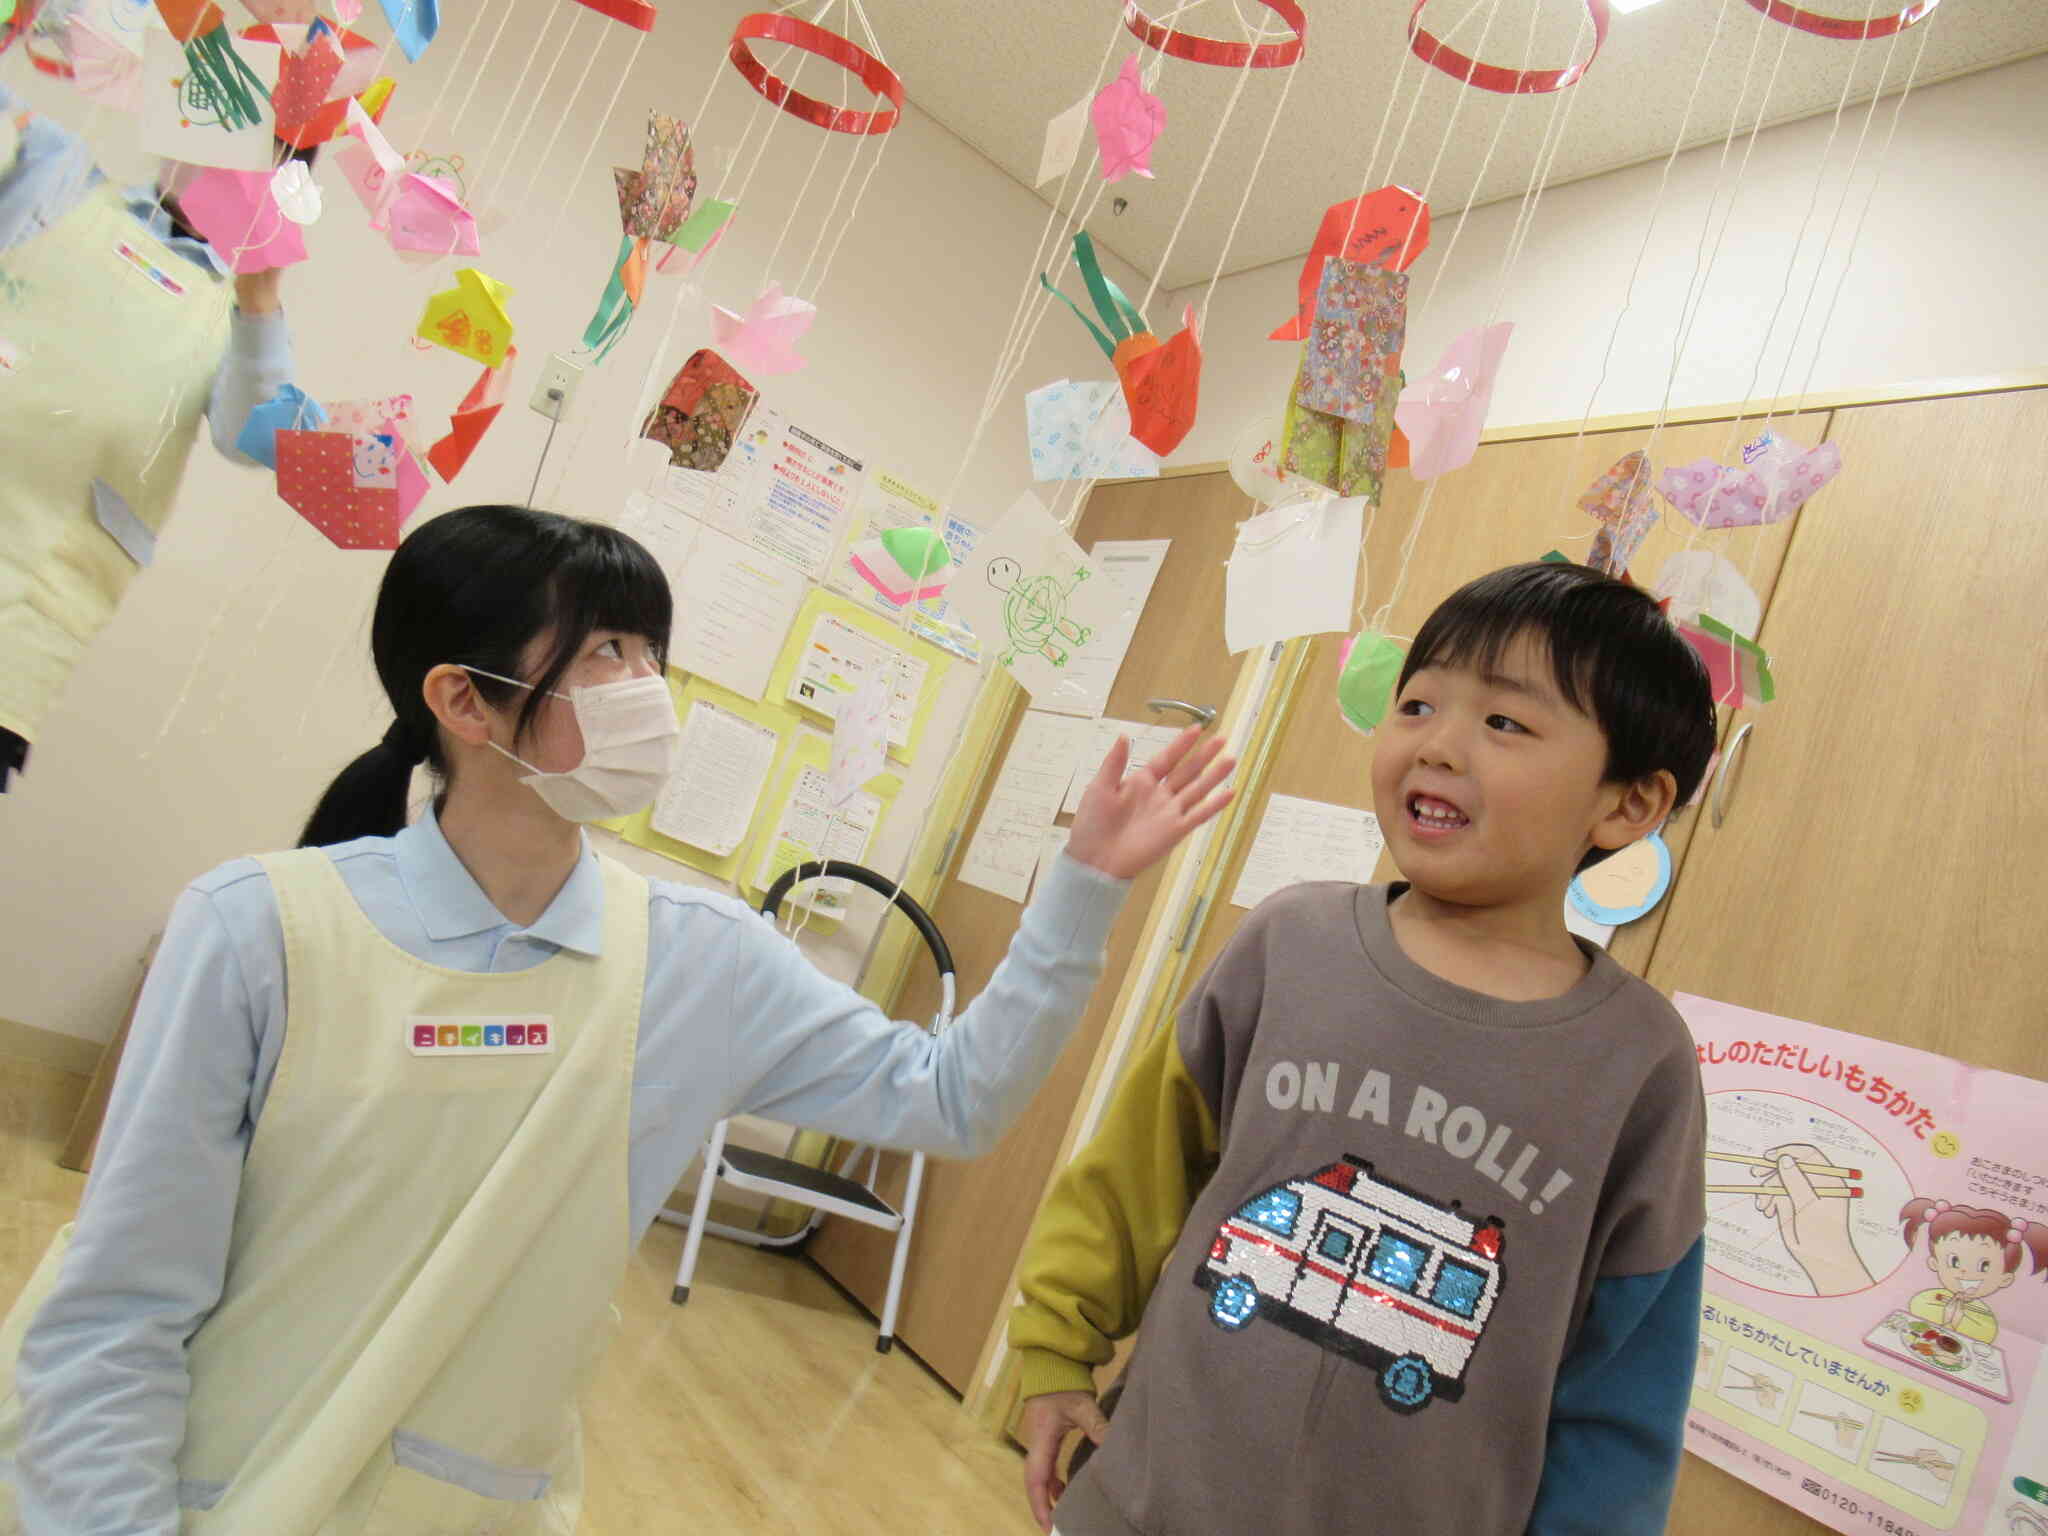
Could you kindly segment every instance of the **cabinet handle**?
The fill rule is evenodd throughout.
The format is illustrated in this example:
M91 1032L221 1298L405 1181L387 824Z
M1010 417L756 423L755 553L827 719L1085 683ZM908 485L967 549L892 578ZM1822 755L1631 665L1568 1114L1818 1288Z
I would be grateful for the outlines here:
M1146 701L1147 708L1157 712L1181 711L1194 718L1205 729L1215 721L1216 709L1173 698L1153 698Z
M1747 722L1739 729L1723 757L1716 779L1711 812L1712 826L1717 829L1723 825L1727 808L1726 799L1736 762L1754 729L1754 722Z

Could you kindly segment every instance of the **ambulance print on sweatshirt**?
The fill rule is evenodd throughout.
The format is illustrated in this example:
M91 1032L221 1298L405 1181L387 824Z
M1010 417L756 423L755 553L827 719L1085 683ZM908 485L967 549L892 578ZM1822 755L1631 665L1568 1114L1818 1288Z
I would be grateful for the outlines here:
M1023 1300L1011 1324L1027 1394L1081 1385L1118 1335L1138 1332L1107 1437L1058 1502L1061 1536L1305 1536L1660 1531L1677 1462L1698 1319L1703 1117L1695 1051L1681 1018L1652 988L1588 945L1588 973L1564 996L1516 1004L1453 986L1409 959L1393 936L1387 904L1402 888L1320 883L1286 889L1251 914L1165 1030L1130 1067L1099 1133L1050 1194L1022 1263Z

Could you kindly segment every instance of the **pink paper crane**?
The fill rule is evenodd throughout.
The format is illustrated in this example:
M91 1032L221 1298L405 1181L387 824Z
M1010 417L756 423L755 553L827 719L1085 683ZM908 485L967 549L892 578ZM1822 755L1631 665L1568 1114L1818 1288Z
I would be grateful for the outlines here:
M1128 173L1151 179L1148 154L1165 127L1166 111L1163 101L1146 91L1140 79L1138 58L1135 54L1126 61L1118 77L1096 95L1090 111L1096 133L1104 182L1115 182Z
M736 368L749 375L771 375L793 373L806 366L806 360L795 352L795 343L807 332L816 316L816 307L807 301L785 295L779 283L770 282L743 316L720 306L713 306L711 320L714 347Z

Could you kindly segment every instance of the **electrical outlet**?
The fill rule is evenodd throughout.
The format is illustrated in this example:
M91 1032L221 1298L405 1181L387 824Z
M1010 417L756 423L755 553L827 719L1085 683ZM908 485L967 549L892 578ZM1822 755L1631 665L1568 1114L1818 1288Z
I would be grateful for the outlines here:
M530 401L531 409L553 420L560 421L567 413L584 371L583 367L562 354L551 354L547 360Z

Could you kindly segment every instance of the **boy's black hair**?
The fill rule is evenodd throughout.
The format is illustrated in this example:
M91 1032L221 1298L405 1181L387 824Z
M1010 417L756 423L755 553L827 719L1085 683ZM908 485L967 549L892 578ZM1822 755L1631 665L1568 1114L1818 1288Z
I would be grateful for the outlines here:
M1431 666L1493 671L1509 647L1526 633L1547 646L1558 689L1572 706L1596 722L1608 743L1603 783L1632 783L1667 769L1677 783L1675 806L1687 804L1699 786L1716 746L1717 728L1711 684L1703 661L1646 592L1586 566L1538 560L1501 569L1467 583L1442 602L1422 625L1395 686L1397 696L1415 672ZM1579 866L1583 870L1615 851L1595 848Z
M402 540L383 576L371 626L371 656L397 719L383 741L353 761L328 788L301 835L300 846L326 846L368 836L393 835L405 825L412 766L422 760L445 777L436 720L421 695L424 678L438 664L458 665L530 682L526 690L471 672L473 686L496 709L519 705L515 734L522 736L593 630L614 630L643 637L665 666L673 613L668 580L651 554L633 538L607 526L519 506L477 505L448 511L421 524ZM552 630L553 652L530 677L522 671L524 651L535 638Z

